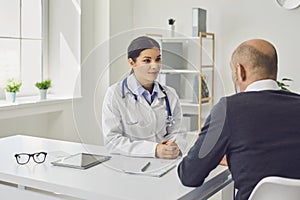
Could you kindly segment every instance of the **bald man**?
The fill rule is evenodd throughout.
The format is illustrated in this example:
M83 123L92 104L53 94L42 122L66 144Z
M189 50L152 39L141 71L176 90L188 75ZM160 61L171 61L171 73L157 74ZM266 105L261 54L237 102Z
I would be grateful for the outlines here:
M238 191L235 199L244 200L248 199L256 184L263 178L269 176L279 176L300 179L300 95L293 93L280 90L276 82L277 74L277 55L275 47L267 41L258 39L253 39L245 42L238 46L232 55L231 62L232 79L236 88L237 94L227 97L222 98L213 108L197 140L194 145L178 166L178 174L181 181L185 186L195 187L200 186L208 175L220 162L225 154L226 155L229 168L232 174L235 187Z

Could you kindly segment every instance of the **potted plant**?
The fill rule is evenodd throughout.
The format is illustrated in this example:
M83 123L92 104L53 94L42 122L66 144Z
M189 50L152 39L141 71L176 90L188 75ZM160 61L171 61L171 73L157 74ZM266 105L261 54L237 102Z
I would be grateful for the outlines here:
M168 19L169 26L170 25L174 25L175 21L175 19L172 18Z
M13 79L8 79L6 86L6 100L10 102L14 103L16 99L16 92L19 92L20 88L22 85L23 84L19 81L17 81Z
M51 80L49 79L45 80L44 80L40 82L36 82L35 85L39 90L40 92L40 99L42 100L47 99L47 91L51 86Z
M292 81L292 79L286 78L282 78L282 81L277 81L277 83L280 88L285 91L291 91L288 89L289 85L288 85L283 82L288 81Z
M171 28L171 36L174 37L175 35L175 19L173 18L169 18L168 21L168 23Z

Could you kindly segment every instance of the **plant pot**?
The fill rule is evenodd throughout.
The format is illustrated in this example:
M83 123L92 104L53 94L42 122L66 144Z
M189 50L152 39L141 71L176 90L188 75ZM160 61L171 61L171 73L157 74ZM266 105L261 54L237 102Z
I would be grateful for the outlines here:
M47 99L47 89L41 89L39 90L40 94L40 100L44 100Z
M14 103L16 100L16 92L6 92L6 101Z
M175 35L175 25L169 25L170 27L170 37L174 37Z

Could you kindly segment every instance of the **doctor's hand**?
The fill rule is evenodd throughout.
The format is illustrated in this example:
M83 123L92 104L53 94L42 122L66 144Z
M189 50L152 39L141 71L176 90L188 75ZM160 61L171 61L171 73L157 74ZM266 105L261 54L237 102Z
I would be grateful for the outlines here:
M220 165L227 166L228 166L226 155L224 155L220 163Z
M157 144L156 149L156 157L166 159L174 159L178 157L180 151L178 145L174 142L176 142L175 138L174 140L163 140L161 143Z

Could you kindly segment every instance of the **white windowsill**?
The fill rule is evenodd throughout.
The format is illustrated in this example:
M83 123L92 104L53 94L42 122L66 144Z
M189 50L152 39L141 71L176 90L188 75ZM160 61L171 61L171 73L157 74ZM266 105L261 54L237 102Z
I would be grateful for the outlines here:
M7 102L6 100L0 100L0 119L6 119L10 118L26 116L31 115L47 113L55 112L59 112L63 110L63 105L67 103L71 103L73 99L73 97L63 97L59 96L49 95L47 99L45 100L39 100L39 96L21 97L17 97L16 102L14 103Z

